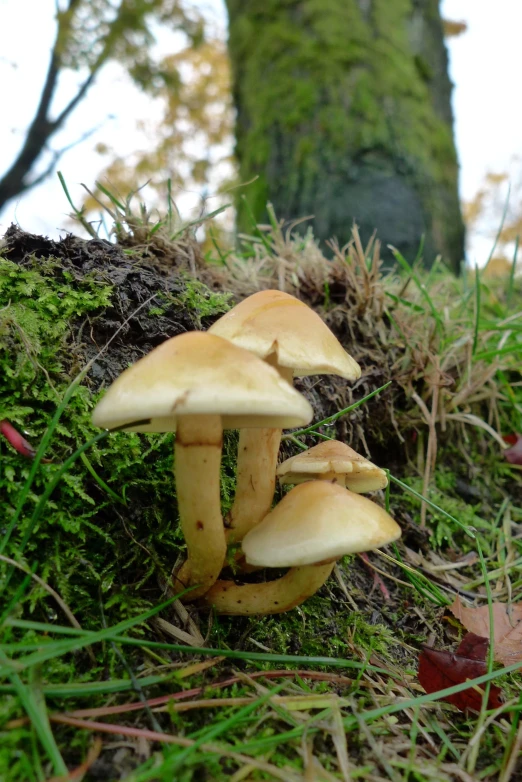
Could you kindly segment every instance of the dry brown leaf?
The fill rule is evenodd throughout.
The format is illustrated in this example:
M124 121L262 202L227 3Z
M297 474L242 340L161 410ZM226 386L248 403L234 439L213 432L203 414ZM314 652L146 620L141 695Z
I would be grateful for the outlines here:
M494 659L506 665L522 661L522 605L510 605L494 601L493 606L494 638ZM457 596L449 609L468 631L485 638L490 638L489 609L487 605L477 608L466 607Z

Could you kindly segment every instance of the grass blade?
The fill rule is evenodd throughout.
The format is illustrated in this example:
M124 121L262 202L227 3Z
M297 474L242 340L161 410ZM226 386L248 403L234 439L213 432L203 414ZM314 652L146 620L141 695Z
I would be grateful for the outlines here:
M409 486L389 473L389 479L400 487L414 496L422 502L424 502L437 512L443 515L464 530L471 538L476 539L476 530L464 524L455 517Z
M481 286L479 270L477 264L475 267L475 313L474 332L472 350L472 355L474 356L477 350L479 327L481 304Z
M113 627L91 632L78 631L77 637L51 645L45 649L15 660L10 660L8 666L0 667L0 675L10 675L13 670L20 671L33 666L38 665L47 660L62 656L71 651L75 651L95 643L106 640L118 640L121 633L147 621L173 603L189 590L185 591L173 597L136 617L122 621Z
M293 438L315 432L319 427L331 425L341 417L349 413L364 404L379 393L391 385L392 381L388 381L387 383L371 392L361 399L349 406L322 420L313 424L306 428L292 432L291 435L284 436L283 439L291 437Z
M54 738L50 725L43 695L33 679L32 686L26 686L16 672L10 672L9 678L30 720L33 727L53 766L55 775L66 775L68 771ZM9 662L4 653L0 649L0 662L5 664Z
M103 640L113 640L123 644L145 648L166 650L174 652L215 657L223 657L240 660L295 665L307 664L313 666L321 666L339 668L350 668L363 671L368 670L394 677L395 675L388 670L362 662L336 657L296 655L238 651L229 649L214 649L167 643L127 637L113 631L117 628L121 629L121 624L103 631L83 631L75 628L30 621L8 618L5 626L23 629L59 633L65 635L80 637L83 641L82 646L95 642L92 637L105 633ZM134 620L127 620L135 625L146 620L141 616ZM50 645L45 659L52 657ZM173 601L169 601L154 611L160 610ZM55 648L61 648L60 643L51 644ZM20 658L22 663L29 658ZM37 658L36 662L42 661Z
M435 305L425 285L421 282L419 277L414 270L398 250L393 245L388 245L388 246L398 263L414 282L422 297L427 303L431 313L435 321L438 332L443 332L443 323Z
M511 305L511 303L514 290L514 285L515 275L517 264L517 255L518 257L519 240L520 238L518 234L515 241L515 247L513 256L513 260L511 266L506 297L506 305L508 309Z
M229 718L221 721L216 721L214 725L200 736L191 747L188 747L175 755L172 761L167 764L169 771L177 771L195 751L202 745L211 741L229 730L280 691L285 685L281 684L271 689L253 702L243 707L230 716Z

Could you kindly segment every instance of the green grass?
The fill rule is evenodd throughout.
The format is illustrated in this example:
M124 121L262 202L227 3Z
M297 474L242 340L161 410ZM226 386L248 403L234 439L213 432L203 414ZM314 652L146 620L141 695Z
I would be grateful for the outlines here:
M5 513L1 542L2 607L0 611L0 780L43 780L79 766L87 757L95 734L102 737L106 779L152 780L303 779L396 779L404 782L460 779L457 768L477 779L513 780L511 754L516 748L520 707L518 666L496 667L490 654L487 672L473 683L486 685L481 713L463 715L439 701L443 693L423 695L416 681L417 658L422 643L454 649L460 630L442 618L457 589L476 595L481 604L517 598L522 545L515 532L522 518L518 471L504 461L495 434L521 431L522 399L517 355L522 345L516 309L517 278L512 274L506 287L475 274L474 285L452 278L440 264L429 273L398 257L399 271L381 282L385 304L379 334L386 330L391 374L333 414L286 437L285 448L302 448L340 432L347 423L369 420L382 400L388 400L404 441L395 438L386 462L391 482L383 502L404 527L413 554L401 544L370 560L382 572L393 599L386 605L358 557L346 558L340 570L341 584L332 578L319 594L286 615L255 619L201 616L204 647L174 643L157 630L155 615L178 622L161 587L183 547L176 523L171 436L96 433L89 420L97 396L89 390L89 369L70 361L75 323L99 316L113 302L114 289L95 277L73 282L54 259L31 259L22 266L0 258L0 412L38 444L36 460L28 462L0 441L0 492ZM196 328L227 309L227 298L188 277L176 305L192 314ZM430 415L436 383L439 387L436 464L427 474L428 420L413 391ZM225 511L233 497L235 434L225 439L222 488ZM507 703L496 717L488 712L486 694L491 681L502 685ZM257 263L264 253L275 257L271 233L261 231L253 237ZM60 607L34 575L57 591L80 626L69 626ZM325 278L320 287L327 317L334 317L333 285ZM147 760L130 746L140 735L153 751ZM300 237L288 250L306 256L307 242ZM463 482L479 488L479 495L463 499ZM129 747L117 755L107 745L122 738ZM105 709L135 702L139 707L111 714ZM368 330L360 335L375 349L375 336ZM462 568L437 571L463 558ZM164 227L155 223L150 237L158 237ZM113 209L127 211L129 205L111 201ZM72 713L88 708L98 712L77 717ZM374 448L386 453L376 435ZM448 695L470 685L449 687Z

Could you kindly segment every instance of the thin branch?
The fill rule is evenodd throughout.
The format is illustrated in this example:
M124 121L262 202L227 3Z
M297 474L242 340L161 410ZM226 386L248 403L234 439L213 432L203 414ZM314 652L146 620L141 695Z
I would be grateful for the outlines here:
M25 182L25 178L42 152L50 136L58 130L59 125L50 121L49 116L50 107L56 90L61 64L60 49L63 41L65 29L70 24L70 20L80 0L70 0L67 9L64 14L57 13L58 27L44 84L38 105L33 119L30 125L22 148L11 166L0 180L0 211L11 198L25 191L31 186Z
M100 68L102 63L93 67L93 69L76 94L53 122L52 124L55 129L57 129L61 127L67 118L78 104L85 96L88 90L92 84Z
M18 569L27 574L52 596L70 621L71 625L77 629L82 629L80 624L61 596L48 584L36 574L22 564L10 558L0 554L0 560Z
M52 150L52 160L43 172L24 187L25 190L32 188L38 185L48 177L53 171L55 167L63 155L67 152L85 141L100 129L104 123L99 123L98 125L87 131L74 141L58 150Z

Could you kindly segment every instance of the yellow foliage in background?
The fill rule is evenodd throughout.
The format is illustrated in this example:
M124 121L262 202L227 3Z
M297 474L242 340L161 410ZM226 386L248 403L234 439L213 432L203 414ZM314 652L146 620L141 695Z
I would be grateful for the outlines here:
M463 204L463 213L468 231L473 231L496 241L495 254L487 266L491 268L491 275L500 275L507 265L510 269L522 230L522 160L514 156L510 169L516 173L511 175L506 172L491 172L487 174L482 185L473 199Z

